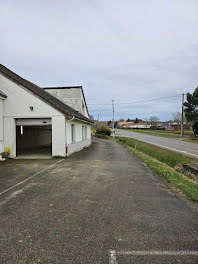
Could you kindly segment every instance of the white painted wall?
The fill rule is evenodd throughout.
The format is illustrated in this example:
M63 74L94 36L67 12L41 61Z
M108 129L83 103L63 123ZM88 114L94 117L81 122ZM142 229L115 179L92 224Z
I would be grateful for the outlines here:
M64 115L58 111L51 106L44 102L38 97L37 97L33 94L21 86L18 85L12 81L6 78L2 75L0 73L0 88L5 94L6 92L7 97L4 104L4 116L7 117L11 117L11 116L16 118L25 117L33 118L48 117L57 116ZM30 106L31 106L35 107L33 111L30 110ZM47 116L46 115L47 112Z
M74 119L74 120L71 121L69 120L66 121L66 131L67 129L66 137L68 148L68 155L70 155L75 152L80 150L91 145L91 126L87 123L81 122ZM71 125L74 124L75 126L75 142L72 142L71 131ZM82 137L82 126L87 126L87 135L86 139L83 140Z
M3 117L4 127L4 152L8 152L10 153L10 157L12 158L16 157L16 123L14 118L10 117Z
M66 129L65 122L66 124L65 117L66 116L55 116L53 117L52 118L52 156L66 156Z
M3 139L3 104L4 100L0 98L0 153L3 152L4 148Z

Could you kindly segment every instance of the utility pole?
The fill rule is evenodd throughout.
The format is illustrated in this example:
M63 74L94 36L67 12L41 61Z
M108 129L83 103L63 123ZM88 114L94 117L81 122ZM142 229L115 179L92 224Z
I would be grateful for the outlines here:
M115 134L114 123L114 100L112 100L112 107L113 115L112 122L113 120L112 124L113 123L112 127L113 131L113 138L115 138Z
M99 122L99 112L98 115L97 121Z
M183 123L184 121L184 92L182 95L182 107L181 120L181 137L183 137L184 133Z

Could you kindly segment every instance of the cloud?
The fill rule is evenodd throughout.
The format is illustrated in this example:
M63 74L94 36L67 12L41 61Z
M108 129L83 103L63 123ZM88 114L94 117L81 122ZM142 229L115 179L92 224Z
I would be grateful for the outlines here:
M112 97L117 102L139 101L183 93L188 91L192 92L198 84L198 40L197 29L198 19L197 14L198 4L197 0L177 0L171 1L163 0L139 1L103 0L99 1L91 0L28 1L22 0L14 1L8 0L1 3L0 28L1 32L0 55L2 63L19 74L41 86L74 85L83 85L88 104L111 103ZM118 105L116 117L124 117L135 116L146 118L154 114L165 120L171 117L170 113L178 110L181 106L180 100L170 99L162 100L157 103L127 105ZM101 119L111 119L111 107L89 105L90 113L96 115L99 111Z

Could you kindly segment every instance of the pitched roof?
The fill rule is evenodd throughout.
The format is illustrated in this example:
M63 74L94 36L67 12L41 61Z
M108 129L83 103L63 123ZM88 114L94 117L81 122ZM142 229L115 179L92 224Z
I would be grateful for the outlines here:
M47 103L60 112L69 117L74 117L83 121L90 122L91 122L91 120L67 105L52 95L48 93L38 86L21 77L10 70L3 65L0 64L0 73L17 84L22 86L41 99L45 102Z
M7 97L5 93L3 93L0 89L0 97L6 98Z
M88 115L89 115L89 113L87 105L85 98L84 91L83 92L83 87L81 86L67 86L63 87L41 87L45 90L52 90L57 89L61 90L66 89L81 89L84 100Z

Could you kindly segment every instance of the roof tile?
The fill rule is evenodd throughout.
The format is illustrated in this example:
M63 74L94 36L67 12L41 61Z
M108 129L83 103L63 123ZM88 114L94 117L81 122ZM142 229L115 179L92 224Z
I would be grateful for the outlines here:
M36 85L21 77L10 70L4 66L5 65L0 64L0 73L17 84L22 86L24 87L35 95L37 96L45 102L52 106L54 108L59 111L65 115L69 117L74 117L83 121L90 122L91 122L91 120L67 105L52 95L47 92L43 89Z

